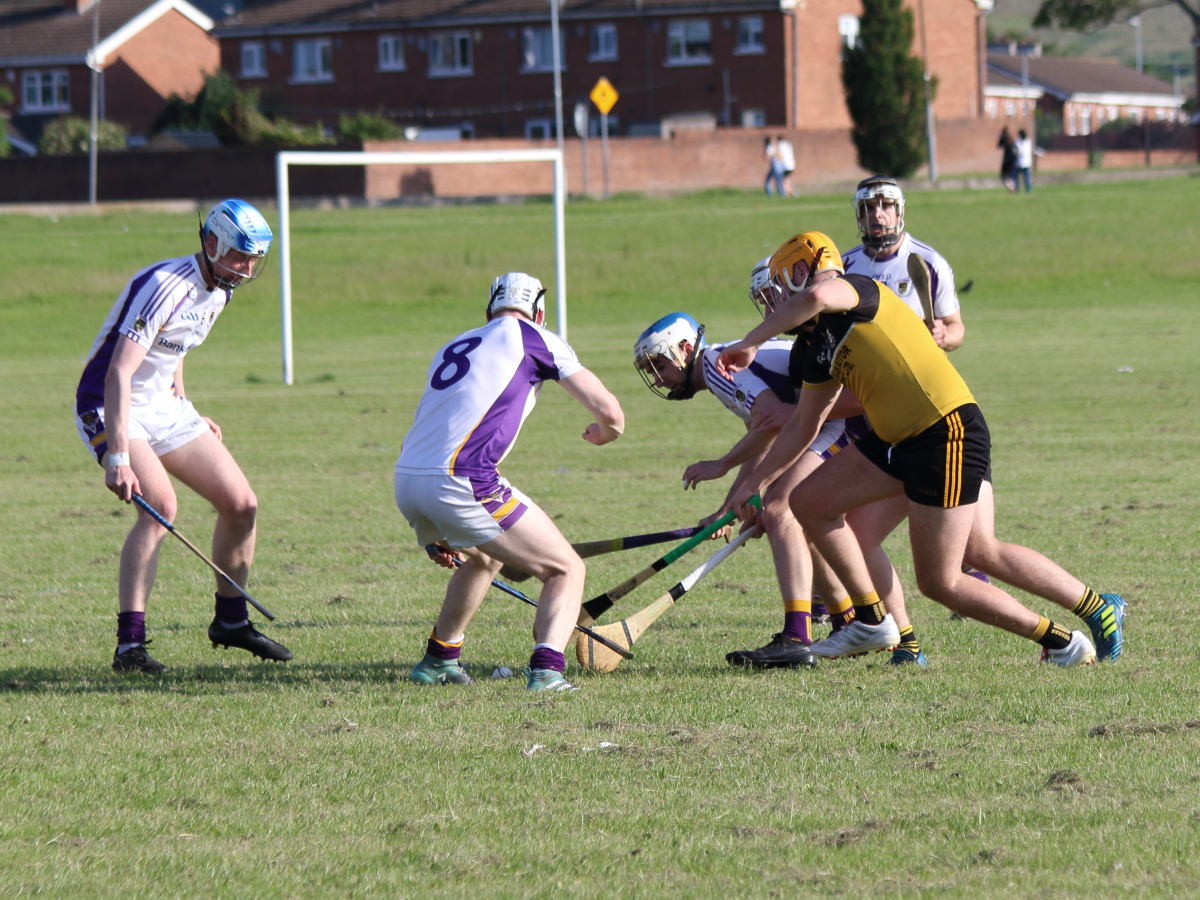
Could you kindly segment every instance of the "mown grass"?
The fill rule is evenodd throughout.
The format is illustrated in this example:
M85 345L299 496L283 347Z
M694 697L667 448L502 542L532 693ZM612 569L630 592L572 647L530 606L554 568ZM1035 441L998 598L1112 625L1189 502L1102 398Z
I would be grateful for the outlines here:
M877 659L826 663L812 673L742 673L723 664L726 650L762 643L778 626L778 598L765 545L743 549L639 641L636 660L601 678L574 670L583 692L535 700L514 681L487 680L494 665L520 666L529 650L528 610L499 594L482 608L465 653L482 680L473 690L418 690L406 681L440 601L446 575L423 560L391 499L391 470L435 347L480 320L489 278L512 267L553 278L547 206L299 213L295 223L297 385L279 385L276 273L239 293L208 344L187 359L189 396L220 424L260 497L260 539L253 588L281 617L269 630L297 651L294 663L271 666L207 646L210 576L183 548L167 544L148 620L156 654L172 668L161 680L111 675L116 557L132 516L109 496L72 430L73 389L86 351L115 295L136 268L192 249L190 218L131 214L66 219L0 218L8 265L0 296L0 409L8 436L0 461L0 888L3 896L773 897L1186 896L1200 889L1194 837L1200 813L1199 659L1191 606L1197 585L1197 275L1192 226L1200 183L1179 181L1041 189L1029 198L958 192L911 197L909 229L941 249L974 289L963 298L968 343L954 355L992 425L1000 535L1042 549L1099 589L1121 591L1131 600L1127 653L1119 664L1069 672L1041 670L1031 644L965 621L914 594L903 529L889 543L932 665L926 672L891 671ZM577 541L680 526L712 510L721 487L680 494L678 476L687 463L724 452L739 426L711 397L668 406L645 391L629 363L633 337L670 309L691 310L718 340L738 336L755 320L744 287L750 265L796 229L821 228L849 247L855 234L846 198L769 204L749 195L581 204L568 211L570 341L618 395L629 414L627 437L601 450L578 440L586 418L560 391L549 387L504 469ZM599 593L654 557L647 550L590 561L588 594ZM183 492L178 524L203 545L214 513ZM679 564L617 607L635 610L699 561Z

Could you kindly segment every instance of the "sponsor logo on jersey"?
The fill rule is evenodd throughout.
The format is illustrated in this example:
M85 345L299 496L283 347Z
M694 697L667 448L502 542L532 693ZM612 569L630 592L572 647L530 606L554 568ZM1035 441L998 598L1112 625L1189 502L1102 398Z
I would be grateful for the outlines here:
M201 314L193 311L182 313L181 318L186 321L199 322L202 320Z
M181 353L185 352L185 349L183 345L169 341L164 338L160 338L158 342L159 345L174 352Z
M816 360L819 365L828 365L832 364L834 351L836 344L833 334L826 330L821 336L821 342L818 348Z

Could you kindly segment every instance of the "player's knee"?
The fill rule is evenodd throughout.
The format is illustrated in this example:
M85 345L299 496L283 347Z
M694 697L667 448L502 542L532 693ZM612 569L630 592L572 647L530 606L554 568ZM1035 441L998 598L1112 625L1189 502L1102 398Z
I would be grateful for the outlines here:
M795 526L796 521L789 503L786 499L776 499L765 503L760 518L766 533L776 533L786 528L790 525Z
M918 588L923 595L938 602L952 606L956 594L954 588L954 573L937 569L933 571L917 572L916 577Z
M1000 566L1000 544L995 541L982 541L978 542L969 542L964 554L964 562L968 565L983 572L996 571Z
M586 575L586 565L575 552L561 554L563 555L548 561L544 564L545 572L544 582L554 578L565 578L574 581L583 582Z
M244 530L248 531L254 528L257 515L257 497L250 488L246 487L243 491L233 494L224 504L220 511L223 516L235 523Z

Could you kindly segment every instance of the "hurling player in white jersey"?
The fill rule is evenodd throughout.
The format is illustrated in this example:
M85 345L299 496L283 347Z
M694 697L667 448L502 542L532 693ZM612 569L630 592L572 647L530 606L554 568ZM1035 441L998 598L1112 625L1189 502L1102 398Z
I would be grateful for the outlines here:
M726 497L731 496L771 445L783 423L790 417L797 399L787 370L793 342L775 339L764 344L751 366L726 381L712 365L725 343L705 347L702 327L687 313L673 313L653 323L635 342L635 365L647 386L659 396L671 400L688 400L700 391L709 391L745 424L746 433L721 459L696 462L683 472L684 488L720 478L740 467ZM784 628L760 649L732 651L725 657L730 664L758 668L795 668L815 665L815 658L808 649L812 642L811 586L815 580L821 593L841 597L844 591L831 569L818 557L811 557L803 532L787 504L791 490L821 463L844 432L843 421L829 422L806 453L765 493L760 522L769 539L784 605ZM718 518L719 512L700 522L706 524Z
M214 562L244 587L254 553L257 500L239 466L222 443L220 427L196 411L184 390L184 356L205 341L215 321L230 301L233 290L260 275L273 236L258 210L240 200L226 200L212 208L200 230L201 250L196 254L159 262L137 273L118 297L93 346L76 393L76 423L79 436L105 470L105 485L127 503L138 493L170 522L176 517L177 501L171 474L210 503L218 514L211 548ZM115 671L163 672L167 668L149 655L145 647L145 608L155 580L159 550L167 531L142 510L122 549L120 564L117 646L112 665ZM245 598L233 587L218 578L215 615L207 633L214 646L239 647L267 660L288 660L292 652L258 632L248 618Z
M510 450L545 381L556 381L596 419L583 431L582 439L599 446L618 439L625 429L621 405L564 341L544 328L544 290L539 280L524 273L509 273L494 279L486 311L487 325L457 336L436 353L429 369L426 386L395 468L395 500L421 546L432 547L431 558L450 569L462 562L450 580L441 611L427 644L425 657L413 668L410 679L419 684L470 684L472 680L459 661L465 630L500 568L506 564L531 574L543 583L534 625L535 646L529 664L527 688L532 691L576 689L564 676L565 650L580 614L585 565L548 516L535 503L501 477L496 469Z

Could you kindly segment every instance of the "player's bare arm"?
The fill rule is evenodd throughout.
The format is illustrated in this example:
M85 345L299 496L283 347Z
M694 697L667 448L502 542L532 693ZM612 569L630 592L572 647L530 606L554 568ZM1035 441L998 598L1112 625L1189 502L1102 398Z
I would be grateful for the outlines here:
M735 494L727 500L723 510L735 509L743 521L753 520L755 511L746 505L751 497L764 491L784 472L792 466L813 442L841 393L841 386L831 381L829 384L803 390L791 420L783 428L767 453Z
M945 351L950 352L962 346L965 338L965 326L962 320L961 311L957 311L947 316L934 320L934 325L930 330L935 343Z
M127 337L119 337L104 383L105 422L110 458L115 454L123 454L128 459L129 448L129 419L132 376L147 355L148 349ZM127 503L132 503L132 494L141 492L140 484L131 466L127 464L107 467L105 477L106 487Z
M693 464L686 469L683 476L684 489L694 488L701 482L715 480L723 477L735 468L763 454L769 447L782 426L790 419L794 405L784 403L768 390L758 395L751 408L752 421L746 425L747 432L721 459L701 461Z
M623 434L625 426L624 413L615 397L589 369L582 369L560 382L567 393L595 416L596 420L586 428L582 435L583 439L597 446L603 445L616 440Z

